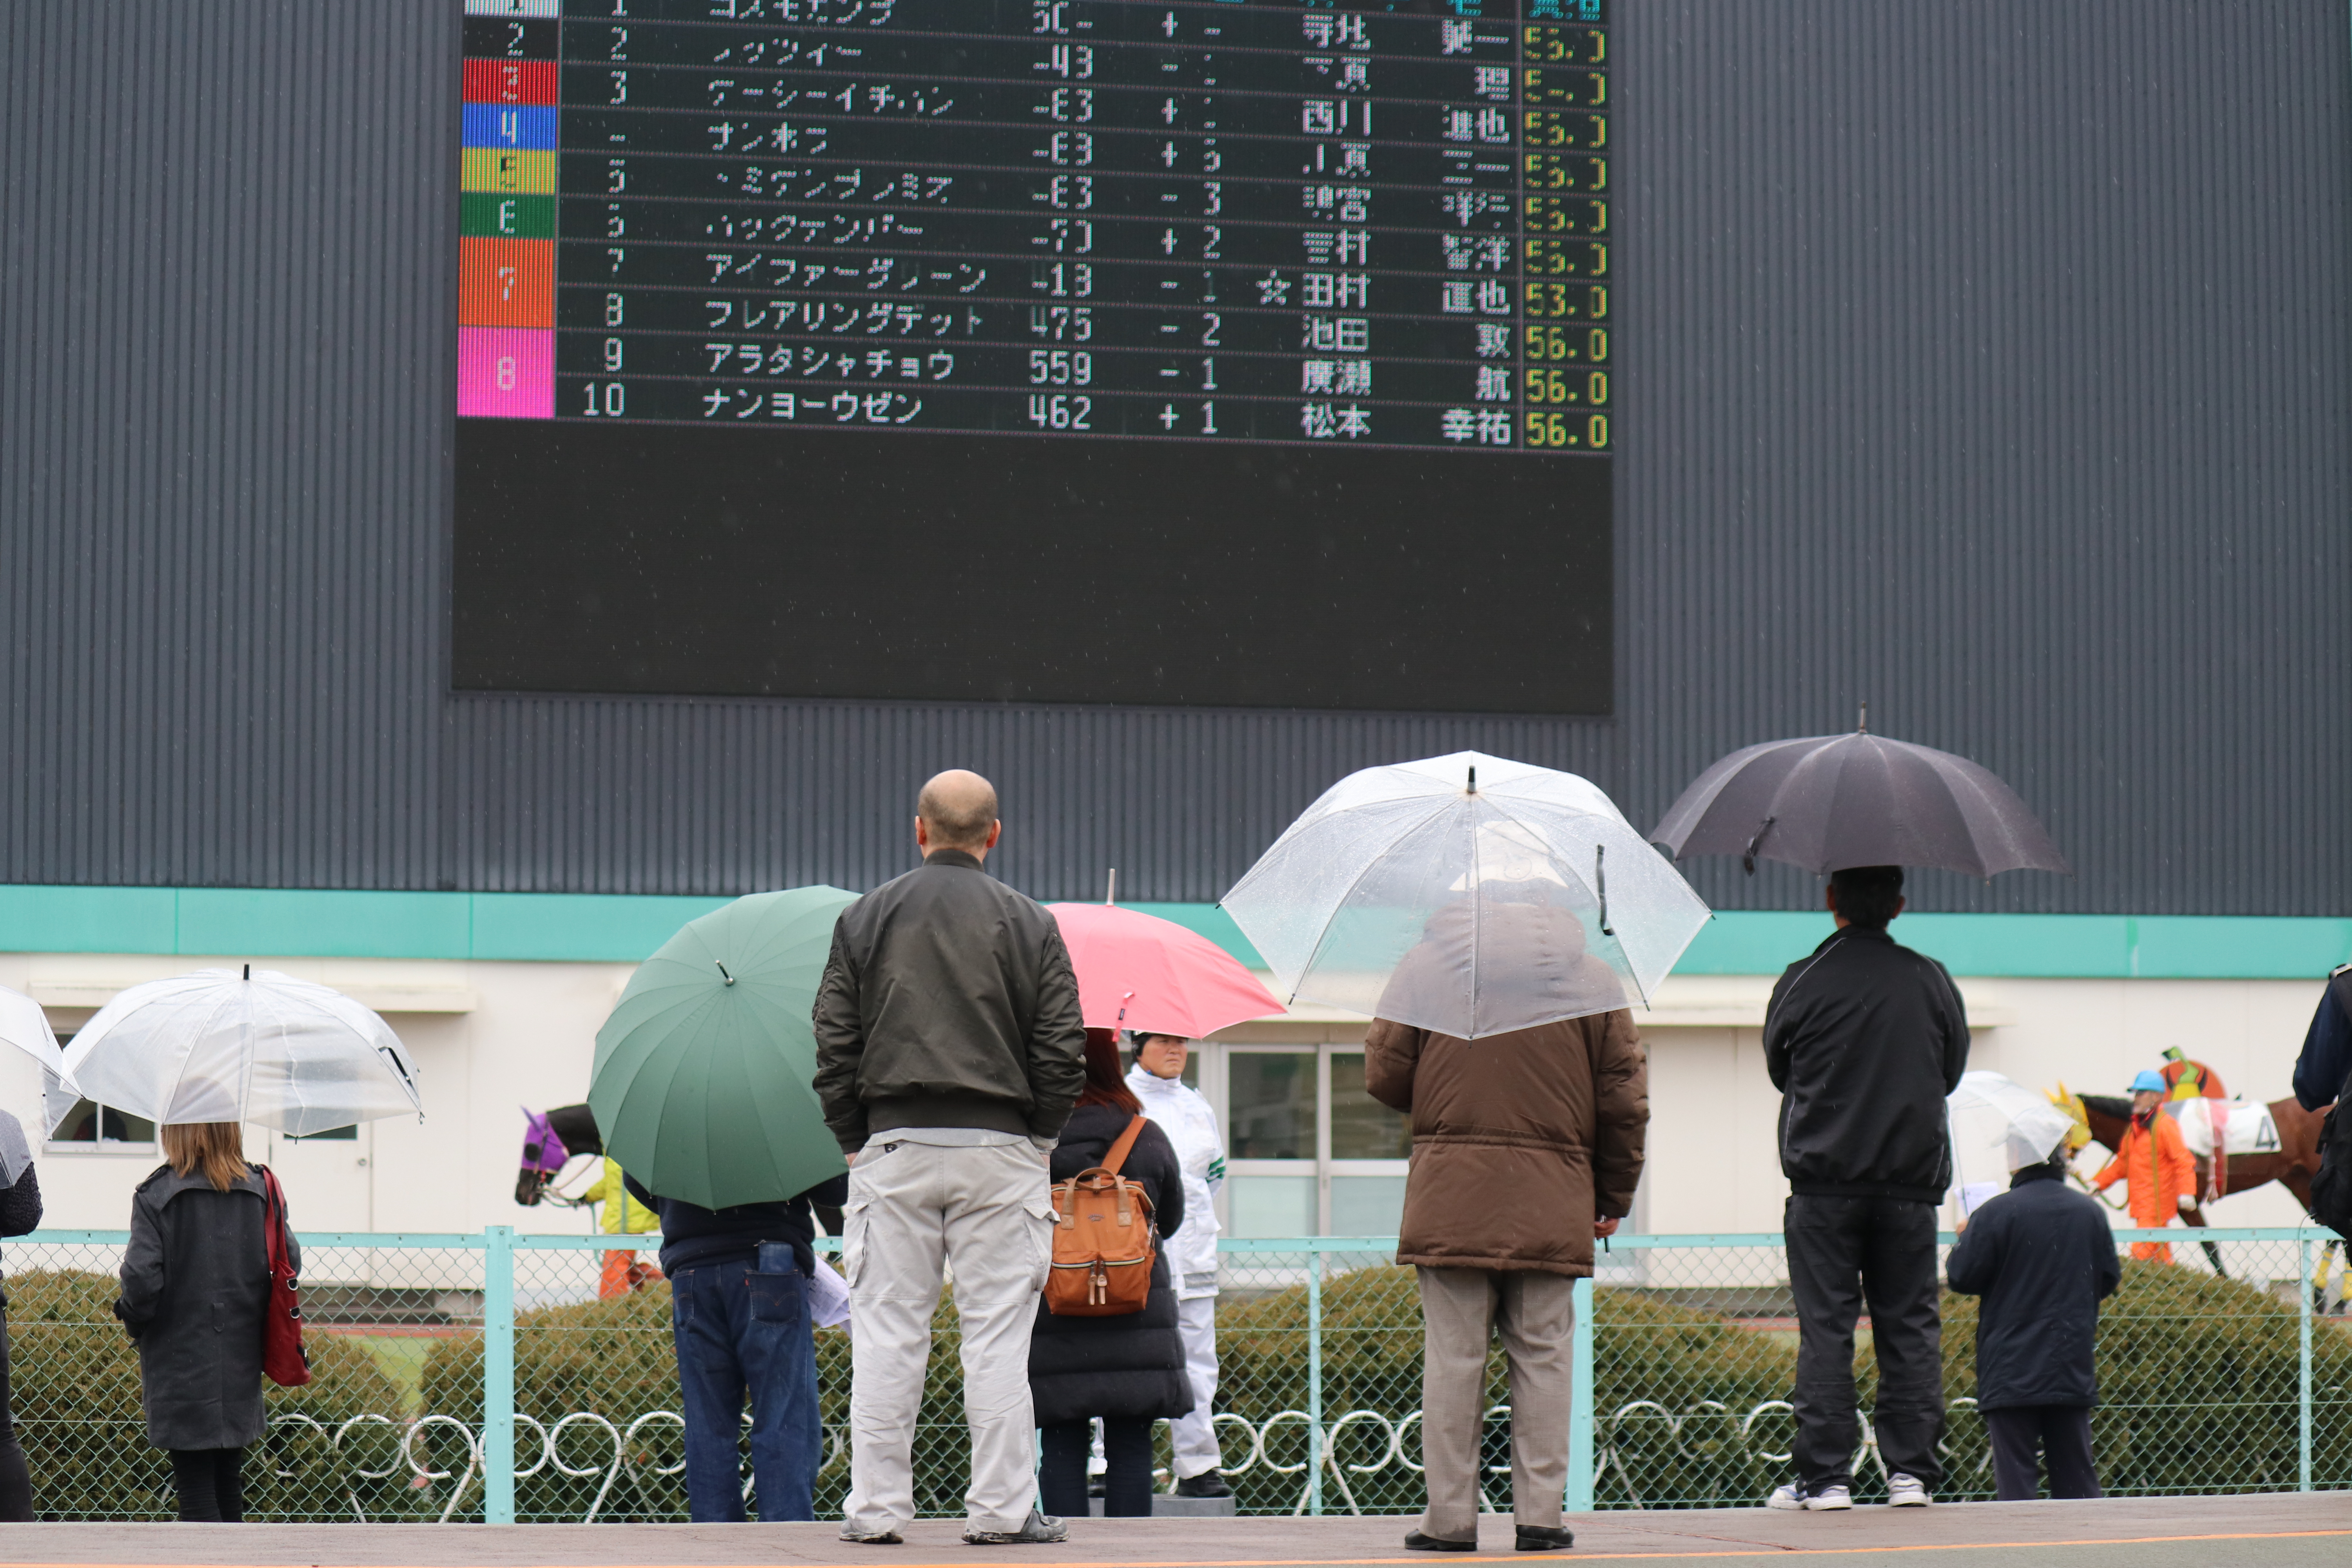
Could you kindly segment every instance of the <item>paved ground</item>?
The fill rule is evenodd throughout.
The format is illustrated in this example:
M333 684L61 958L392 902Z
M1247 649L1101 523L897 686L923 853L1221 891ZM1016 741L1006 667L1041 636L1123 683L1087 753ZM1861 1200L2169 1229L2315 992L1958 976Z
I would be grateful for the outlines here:
M1052 1564L1055 1568L1309 1568L1321 1564L1404 1564L1426 1568L1455 1559L1402 1551L1404 1518L1082 1521L1061 1547L968 1548L950 1521L921 1522L902 1548L852 1548L838 1542L835 1525L706 1526L15 1525L0 1532L0 1568L102 1564L232 1565L244 1568L691 1568L759 1564L787 1568L971 1568L974 1563ZM2042 1568L2301 1568L2352 1559L2352 1491L2065 1503L1944 1505L1916 1511L1866 1507L1845 1514L1787 1514L1760 1510L1608 1513L1574 1520L1579 1546L1565 1560L1694 1562L1760 1557L1825 1565L1906 1563L1924 1568L1989 1568L2030 1560ZM1486 1521L1487 1554L1508 1551L1508 1521Z

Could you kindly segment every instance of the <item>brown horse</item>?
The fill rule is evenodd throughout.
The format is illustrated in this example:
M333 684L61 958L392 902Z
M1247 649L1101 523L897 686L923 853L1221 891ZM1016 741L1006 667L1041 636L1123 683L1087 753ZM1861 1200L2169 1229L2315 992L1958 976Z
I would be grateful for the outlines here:
M2292 1097L2270 1103L2268 1109L2278 1130L2281 1147L2275 1152L2226 1157L2218 1183L2207 1157L2197 1158L2200 1190L2209 1198L2227 1193L2248 1190L2275 1180L2287 1188L2308 1213L2311 1180L2318 1169L2318 1136L2326 1109L2307 1112ZM2079 1095L2091 1137L2111 1152L2118 1149L2132 1111L2128 1097ZM2200 1213L2185 1218L2189 1224L2200 1226L2206 1223Z
M2249 1190L2273 1181L2282 1184L2309 1212L2311 1179L2319 1168L2318 1137L2326 1109L2306 1112L2292 1096L2267 1106L2279 1132L2280 1147L2274 1152L2225 1157L2218 1180L2209 1158L2200 1156L2196 1161L2199 1188L2208 1201L2223 1193ZM2112 1153L2120 1148L2132 1112L2129 1098L2084 1094L2063 1098L2063 1085L2053 1100L2068 1110L2067 1098L2080 1105L2080 1119L2094 1140ZM2201 1206L2182 1214L2184 1225L2202 1228L2209 1225ZM2216 1273L2224 1274L2218 1246L2209 1242L2202 1247Z

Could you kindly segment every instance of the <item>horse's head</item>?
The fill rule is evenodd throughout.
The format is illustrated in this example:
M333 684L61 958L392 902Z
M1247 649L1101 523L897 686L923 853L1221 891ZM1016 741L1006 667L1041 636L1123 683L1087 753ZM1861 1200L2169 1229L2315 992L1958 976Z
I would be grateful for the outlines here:
M2073 1124L2065 1138L2064 1148L2070 1155L2081 1150L2092 1141L2093 1135L2086 1110L2081 1097L2068 1089L2062 1079L2056 1089L2045 1091L2051 1103L2070 1117Z
M569 1149L552 1126L548 1115L522 1108L527 1122L515 1196L519 1205L534 1206L540 1203L551 1181L569 1158Z

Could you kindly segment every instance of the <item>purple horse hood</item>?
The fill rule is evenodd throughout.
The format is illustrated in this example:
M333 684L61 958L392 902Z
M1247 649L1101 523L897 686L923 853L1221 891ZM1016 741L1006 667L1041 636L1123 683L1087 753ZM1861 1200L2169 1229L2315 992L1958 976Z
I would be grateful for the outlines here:
M523 1150L523 1170L552 1174L560 1173L570 1157L570 1152L547 1115L523 1107L527 1126Z

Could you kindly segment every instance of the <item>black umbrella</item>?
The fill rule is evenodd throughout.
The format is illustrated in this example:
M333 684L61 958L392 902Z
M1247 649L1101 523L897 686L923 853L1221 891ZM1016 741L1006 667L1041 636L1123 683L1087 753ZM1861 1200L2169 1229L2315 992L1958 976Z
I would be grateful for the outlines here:
M2017 795L1990 772L1958 755L1869 734L1864 728L1852 734L1777 741L1747 747L1717 761L1685 790L1649 837L1675 855L1738 854L1750 875L1757 858L1783 861L1822 875L1843 868L1883 865L1942 868L1983 878L2019 868L2072 872L2040 823Z

